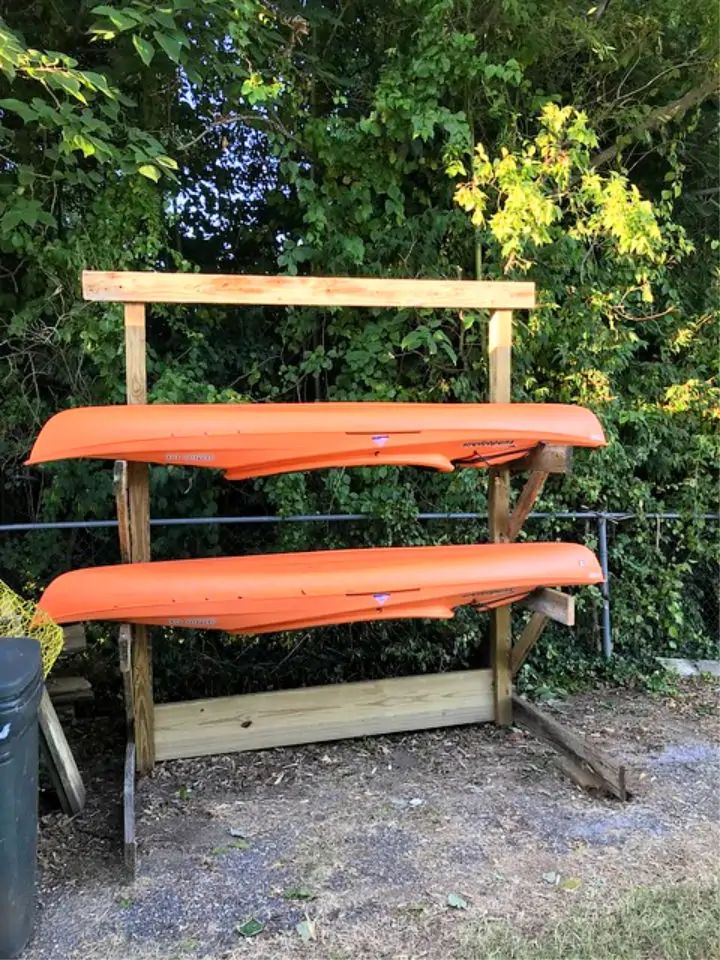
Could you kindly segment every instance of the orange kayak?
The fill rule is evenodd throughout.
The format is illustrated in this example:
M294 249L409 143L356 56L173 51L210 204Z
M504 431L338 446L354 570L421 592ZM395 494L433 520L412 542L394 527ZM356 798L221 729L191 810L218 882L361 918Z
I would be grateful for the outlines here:
M50 584L37 605L59 624L91 620L129 622L253 634L348 622L413 618L451 618L456 607L468 605L483 610L520 600L538 587L598 584L603 577L595 555L582 545L558 543L522 543L361 549L142 563L81 569L61 575Z
M68 409L52 417L41 430L27 464L72 458L114 459L221 469L232 480L310 469L380 465L423 466L450 473L455 467L482 467L505 464L522 457L541 444L596 447L605 445L604 433L595 415L583 407L555 404L429 404L357 403L186 405L130 405Z

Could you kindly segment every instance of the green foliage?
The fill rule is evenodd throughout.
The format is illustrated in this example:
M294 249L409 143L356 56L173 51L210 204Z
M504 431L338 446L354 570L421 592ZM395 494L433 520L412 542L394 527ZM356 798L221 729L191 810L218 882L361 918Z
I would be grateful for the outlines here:
M641 9L622 0L595 10L557 0L476 5L466 0L405 0L266 5L256 0L169 0L161 5L138 0L88 7L64 0L28 6L7 3L0 29L0 303L2 518L109 517L113 508L107 465L68 462L30 471L21 464L42 420L65 405L123 400L122 331L118 307L82 303L77 279L83 268L148 269L533 279L539 292L539 308L516 319L514 400L583 403L598 412L611 443L602 451L578 454L573 476L547 485L541 508L627 510L641 515L610 531L614 629L621 660L610 668L598 662L599 597L586 590L576 632L554 630L524 668L524 682L539 691L585 680L645 679L657 684L653 656L674 651L695 655L714 649L718 528L700 515L716 509L717 411L716 129L708 77L713 75L718 12L710 3L652 0ZM419 310L227 310L157 306L148 324L151 399L168 402L347 399L473 402L486 397L485 314ZM419 510L483 511L486 483L471 470L446 476L386 468L276 477L230 486L206 471L153 470L153 514L367 512L372 524L157 529L155 557L378 544L476 541L487 536L483 524L417 523ZM162 644L157 677L161 695L198 695L198 661L209 692L486 663L484 620L465 611L451 623L351 627L259 642L175 634ZM37 534L0 540L0 560L11 585L35 592L62 568L117 559L111 531L89 535ZM594 540L591 526L532 521L527 536ZM681 521L658 524L644 514L677 511Z

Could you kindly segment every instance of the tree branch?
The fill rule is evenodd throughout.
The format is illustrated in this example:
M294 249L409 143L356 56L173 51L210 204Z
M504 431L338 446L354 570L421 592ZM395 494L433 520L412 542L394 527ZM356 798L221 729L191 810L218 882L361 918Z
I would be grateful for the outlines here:
M702 84L691 89L678 99L668 104L657 108L650 112L646 118L632 130L618 139L614 144L604 149L591 158L591 166L595 168L603 165L615 157L625 144L638 139L644 134L652 131L674 120L678 119L691 108L700 104L718 90L718 80L712 73Z

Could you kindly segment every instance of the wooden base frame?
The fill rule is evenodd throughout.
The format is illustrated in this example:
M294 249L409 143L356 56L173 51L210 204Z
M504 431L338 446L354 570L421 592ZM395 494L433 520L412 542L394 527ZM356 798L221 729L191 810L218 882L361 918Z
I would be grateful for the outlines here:
M512 679L551 618L572 625L575 611L571 599L557 591L537 591L524 604L534 612L516 645L512 645L512 608L491 610L491 669L233 697L156 706L153 702L151 637L149 629L125 626L121 630L121 662L126 700L128 739L125 768L125 860L134 871L136 848L134 821L134 768L141 773L150 772L155 760L491 720L507 726L513 719ZM86 300L124 303L127 403L146 403L146 305L150 303L181 303L381 307L491 310L488 328L489 402L508 403L511 398L512 311L535 306L535 291L532 283L361 278L276 277L100 272L85 271L82 288ZM572 450L545 445L511 468L490 469L488 508L491 541L508 542L516 538L550 474L570 471ZM116 469L116 493L122 560L129 563L150 560L148 468L139 463ZM529 470L529 477L511 512L510 474Z

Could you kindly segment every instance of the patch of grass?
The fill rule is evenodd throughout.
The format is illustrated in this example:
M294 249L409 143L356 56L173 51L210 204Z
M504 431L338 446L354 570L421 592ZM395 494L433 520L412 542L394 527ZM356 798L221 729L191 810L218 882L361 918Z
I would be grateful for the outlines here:
M608 910L591 910L587 908L562 921L553 929L546 929L536 937L525 937L505 923L489 922L474 933L470 947L473 956L488 960L709 960L720 957L720 884L687 883L663 888L638 888Z

